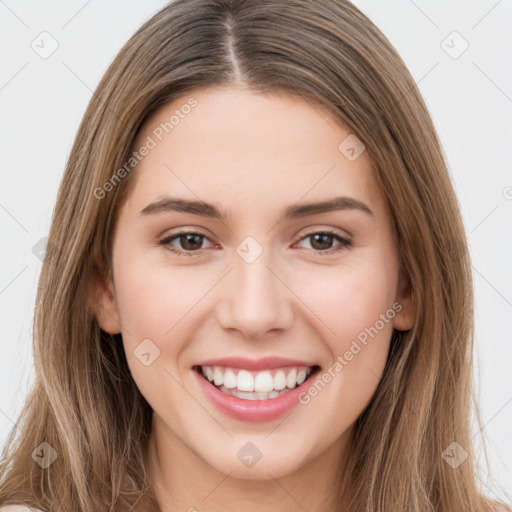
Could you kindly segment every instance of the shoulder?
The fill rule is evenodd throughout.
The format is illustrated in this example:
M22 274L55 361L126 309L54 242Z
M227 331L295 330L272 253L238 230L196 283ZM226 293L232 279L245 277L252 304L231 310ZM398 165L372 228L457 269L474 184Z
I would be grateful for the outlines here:
M495 502L495 512L510 512L512 509L507 507L504 503L500 502ZM1 509L0 511L1 512Z

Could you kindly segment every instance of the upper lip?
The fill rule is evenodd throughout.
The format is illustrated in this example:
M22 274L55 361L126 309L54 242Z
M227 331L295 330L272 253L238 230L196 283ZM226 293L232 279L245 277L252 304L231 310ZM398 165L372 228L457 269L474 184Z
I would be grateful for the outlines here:
M207 360L197 363L197 366L221 366L241 369L245 369L251 371L255 371L266 370L290 366L309 366L307 367L318 366L314 363L275 356L270 356L257 359L250 359L243 357L232 357L212 359Z

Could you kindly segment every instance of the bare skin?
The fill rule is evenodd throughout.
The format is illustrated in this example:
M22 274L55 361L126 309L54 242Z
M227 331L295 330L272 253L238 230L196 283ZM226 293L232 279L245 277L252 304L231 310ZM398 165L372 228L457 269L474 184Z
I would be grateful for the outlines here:
M142 145L154 129L194 96L198 104L157 144L133 171L135 183L121 210L113 245L113 281L100 280L94 289L100 305L96 316L104 331L121 334L130 369L137 385L154 410L149 470L162 511L243 511L293 512L302 508L311 512L332 510L329 499L336 489L335 472L355 422L369 402L383 373L393 329L408 330L414 325L414 310L409 284L400 277L396 239L386 199L376 183L369 157L365 150L352 162L337 147L350 133L324 109L291 95L258 95L243 89L213 88L195 91L158 109L146 123L135 146ZM258 359L269 354L314 362L325 372L342 356L346 364L314 398L296 405L287 416L266 422L238 421L217 410L201 390L192 366L203 360L231 355ZM141 216L142 209L165 196L213 203L227 217L223 220L173 210ZM280 213L289 206L328 200L342 195L364 203L374 215L355 207L287 219ZM147 367L133 352L147 338L160 350L160 355ZM249 441L263 454L257 463L248 468L236 454ZM236 250L250 236L263 251L249 264ZM383 325L355 355L352 342L369 327ZM202 235L191 241L178 236L164 246L158 243L181 231ZM311 236L329 230L351 242L345 246L335 235ZM195 254L191 256L174 254L168 248ZM352 350L353 355L349 360L343 355ZM387 321L375 323L386 314Z

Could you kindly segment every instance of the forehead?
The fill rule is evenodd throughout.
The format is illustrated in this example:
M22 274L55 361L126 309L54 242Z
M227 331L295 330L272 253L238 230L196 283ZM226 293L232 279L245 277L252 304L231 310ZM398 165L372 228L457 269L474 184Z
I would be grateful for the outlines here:
M282 93L258 94L245 89L223 88L208 88L195 90L162 106L149 117L142 128L134 146L134 151L145 145L150 148L134 170L130 201L138 207L164 194L179 195L192 199L217 201L259 211L266 205L299 202L303 196L307 202L342 195L351 195L384 208L382 194L377 186L369 156L364 150L357 158L348 158L347 147L358 143L353 134L327 109L299 96Z

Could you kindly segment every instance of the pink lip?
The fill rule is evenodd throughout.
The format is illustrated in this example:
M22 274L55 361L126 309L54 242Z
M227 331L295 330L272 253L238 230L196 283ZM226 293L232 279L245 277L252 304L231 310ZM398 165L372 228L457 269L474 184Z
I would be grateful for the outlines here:
M264 400L247 400L226 394L221 391L201 375L196 369L192 371L197 377L200 386L202 390L218 410L235 419L243 421L258 422L268 421L276 419L288 412L299 403L298 397L303 392L307 391L308 387L314 382L313 376L317 374L320 370L318 367L302 384L282 395L272 399ZM211 366L205 362L204 365Z
M197 363L198 366L219 366L243 369L251 371L257 371L292 366L315 366L316 363L313 363L274 356L269 356L256 360L240 357L233 357L213 359L204 361Z

